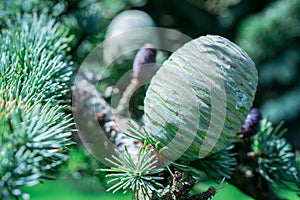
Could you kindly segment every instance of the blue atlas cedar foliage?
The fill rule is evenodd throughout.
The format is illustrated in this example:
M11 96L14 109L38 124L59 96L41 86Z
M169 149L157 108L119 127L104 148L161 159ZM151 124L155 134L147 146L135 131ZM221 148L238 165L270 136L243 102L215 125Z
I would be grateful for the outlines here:
M71 134L72 118L64 112L67 108L66 101L61 97L65 96L68 90L68 83L72 74L72 67L70 62L67 58L68 46L72 38L68 36L68 30L46 16L34 14L30 15L17 16L17 23L8 25L9 29L2 31L0 39L0 144L0 199L8 200L13 196L28 200L29 195L22 192L20 186L31 186L37 184L42 177L47 177L47 171L55 167L65 161L68 157L65 153L67 146L72 143L69 137Z
M277 125L278 126L273 126L271 122L266 119L262 119L260 122L260 126L259 130L257 134L253 139L252 149L257 156L258 154L258 168L259 172L268 182L274 186L278 186L287 189L291 189L299 192L300 184L299 176L296 165L295 160L295 154L293 151L292 147L286 140L283 136L287 131L287 129L282 128L283 122Z

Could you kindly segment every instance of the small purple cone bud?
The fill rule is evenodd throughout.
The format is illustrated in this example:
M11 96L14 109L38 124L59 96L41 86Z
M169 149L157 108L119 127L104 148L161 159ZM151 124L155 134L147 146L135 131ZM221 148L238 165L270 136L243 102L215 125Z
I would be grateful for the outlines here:
M262 116L260 112L257 108L252 108L247 116L243 126L241 130L237 133L243 135L243 138L249 138L257 133L259 129L259 123L262 118Z
M133 66L133 76L139 80L145 80L149 77L152 77L155 71L156 53L156 49L154 45L147 43L145 43L137 53L134 59Z

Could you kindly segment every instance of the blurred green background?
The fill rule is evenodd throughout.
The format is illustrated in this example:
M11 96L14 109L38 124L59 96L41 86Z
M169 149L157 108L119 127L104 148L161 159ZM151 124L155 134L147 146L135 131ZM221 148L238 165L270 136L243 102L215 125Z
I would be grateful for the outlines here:
M64 179L60 179L55 181L47 181L43 184L40 184L31 188L24 190L30 194L31 194L31 200L51 200L55 199L70 200L113 200L128 199L132 198L130 193L124 195L121 193L113 194L102 191L93 191L81 190L73 185L69 180ZM252 198L244 194L234 187L234 186L228 185L225 188L219 191L214 198L214 200L225 200L232 199L247 200L251 200ZM280 196L286 199L293 200L299 199L294 192L287 191L280 191ZM206 190L209 186L217 184L211 182L199 184L195 187L195 191L202 191Z
M74 61L74 65L78 67L88 53L98 44L104 40L107 28L111 20L119 13L125 10L136 9L147 12L153 19L157 27L173 28L193 38L208 34L217 34L228 38L236 43L244 49L256 63L259 74L259 85L254 106L260 108L264 116L269 118L275 123L284 120L289 131L286 136L296 149L300 149L300 129L299 125L300 117L300 0L172 0L55 0L51 1L36 0L0 1L1 20L7 20L11 14L33 11L51 15L70 28L72 33L75 37L71 50L71 55ZM120 194L112 195L106 193L103 184L105 178L100 175L95 175L95 169L103 166L82 149L80 147L72 149L70 159L61 169L60 179L55 181L49 181L31 188L26 189L31 195L33 200L62 199L67 200L86 199L129 199L130 195L124 196ZM219 192L215 199L250 199L233 187L229 185ZM297 199L293 194L281 191L282 196L288 199ZM131 68L131 63L121 64L126 69ZM204 189L213 183L196 187ZM110 75L118 77L119 73Z
M31 195L31 200L50 200L54 199L73 200L105 200L112 199L110 200L130 199L131 194L124 195L121 193L114 194L102 192L95 192L84 191L76 189L66 180L60 180L56 181L48 181L44 184L38 185L34 187L27 190ZM238 190L232 186L228 185L225 190L220 190L217 194L214 199L218 200L223 199L236 199L237 197L241 200L250 200L253 199L243 194ZM198 190L207 189L209 185L201 184L195 189ZM215 182L210 184L215 185Z

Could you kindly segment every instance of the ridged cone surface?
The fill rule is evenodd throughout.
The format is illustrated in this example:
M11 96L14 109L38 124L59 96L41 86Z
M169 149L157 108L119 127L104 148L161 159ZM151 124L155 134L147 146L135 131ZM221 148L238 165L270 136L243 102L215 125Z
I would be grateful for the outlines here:
M245 119L252 105L256 90L258 80L257 71L253 62L245 52L238 46L223 37L210 35L203 36L189 42L175 52L166 60L153 78L146 94L145 101L145 116L144 121L145 125L145 129L153 143L159 142L159 148L168 147L166 151L165 156L171 159L195 160L216 152L223 149L236 139L236 135L243 125Z

